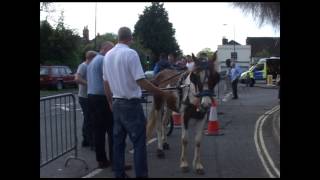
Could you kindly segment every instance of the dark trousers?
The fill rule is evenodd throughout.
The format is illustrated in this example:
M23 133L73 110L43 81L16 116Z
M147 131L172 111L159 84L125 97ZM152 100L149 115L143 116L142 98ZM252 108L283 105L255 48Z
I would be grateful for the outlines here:
M89 94L88 97L89 107L89 111L90 119L92 120L93 124L95 149L96 153L96 160L99 161L108 161L108 159L106 155L105 144L106 139L105 141L106 131L108 135L109 158L111 162L113 159L113 116L108 104L106 96L102 95L93 95Z
M136 177L148 177L147 157L146 146L146 119L144 115L143 109L139 99L125 100L115 99L112 104L114 119L114 131L113 129L114 137L114 163L113 163L115 178L121 178L125 177L125 172L124 167L125 163L125 141L127 134L128 134L134 146L134 164Z
M88 111L88 98L80 97L79 98L79 103L81 107L83 114L84 119L83 122L82 128L83 142L92 146L93 146L93 132L92 121L90 121Z
M239 79L234 79L236 80L232 81L232 86L233 94L233 98L238 98L237 90L238 80Z

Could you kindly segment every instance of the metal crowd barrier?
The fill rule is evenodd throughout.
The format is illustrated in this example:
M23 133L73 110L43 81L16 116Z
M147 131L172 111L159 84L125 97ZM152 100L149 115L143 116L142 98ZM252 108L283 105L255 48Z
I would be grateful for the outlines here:
M74 151L74 155L67 158L65 162L65 166L67 166L69 161L73 159L79 160L84 163L88 170L88 164L82 159L78 158L78 143L77 134L76 111L76 105L75 96L71 93L62 94L45 97L40 98L40 168L67 154L68 153Z

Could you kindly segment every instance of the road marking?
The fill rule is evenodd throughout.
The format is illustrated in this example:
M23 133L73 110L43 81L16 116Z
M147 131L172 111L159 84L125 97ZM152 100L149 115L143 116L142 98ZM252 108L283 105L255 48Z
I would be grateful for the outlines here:
M258 144L257 132L259 123L260 123L260 121L264 116L263 114L262 117L261 115L256 123L255 128L254 139L256 147L258 154L259 157L262 162L262 163L268 174L271 178L275 178L276 177L272 174L267 166L265 161L262 155L261 149L260 148Z
M85 176L81 178L90 178L96 175L102 171L104 169L97 168L99 169L96 169Z
M279 105L268 111L264 114L260 116L255 125L255 128L254 139L258 154L259 157L262 162L262 163L268 174L271 178L275 178L275 176L273 175L268 167L266 162L262 154L263 153L264 153L270 165L276 173L278 177L280 177L280 173L278 169L275 167L274 163L269 154L266 148L262 134L262 128L263 124L270 114L271 114L276 111L281 107ZM259 145L260 145L258 141L258 135L262 147L262 151L261 149ZM258 132L259 130L259 134Z
M269 116L265 116L260 124L260 130L259 134L260 142L262 146L262 148L266 156L269 163L273 169L276 173L278 177L280 177L280 173L278 169L276 167L269 153L268 152L268 151L264 142L264 140L262 132L262 127L265 121L268 117Z
M232 92L230 92L225 95L224 96L222 100L224 102L228 101L228 100L232 94Z
M147 146L152 143L158 140L156 139L158 138L152 138L154 139L150 139L147 143ZM132 154L134 153L134 149L132 149L128 152Z
M279 144L280 142L280 134L276 127L278 126L277 123L278 125L277 121L277 117L274 117L273 120L273 131L275 132L276 138L278 141ZM279 116L278 114L277 116Z

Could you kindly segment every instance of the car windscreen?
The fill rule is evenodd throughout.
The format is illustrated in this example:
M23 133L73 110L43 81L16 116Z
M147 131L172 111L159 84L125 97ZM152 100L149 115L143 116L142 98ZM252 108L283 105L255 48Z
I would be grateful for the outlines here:
M40 75L48 75L48 68L42 67L40 67Z

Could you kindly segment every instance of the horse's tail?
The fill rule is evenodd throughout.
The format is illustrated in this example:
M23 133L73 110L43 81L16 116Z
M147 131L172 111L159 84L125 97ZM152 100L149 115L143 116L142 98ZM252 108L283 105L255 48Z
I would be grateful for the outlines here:
M149 141L150 140L154 129L156 124L155 108L154 104L152 104L152 108L149 115L147 123L146 131L147 141Z

